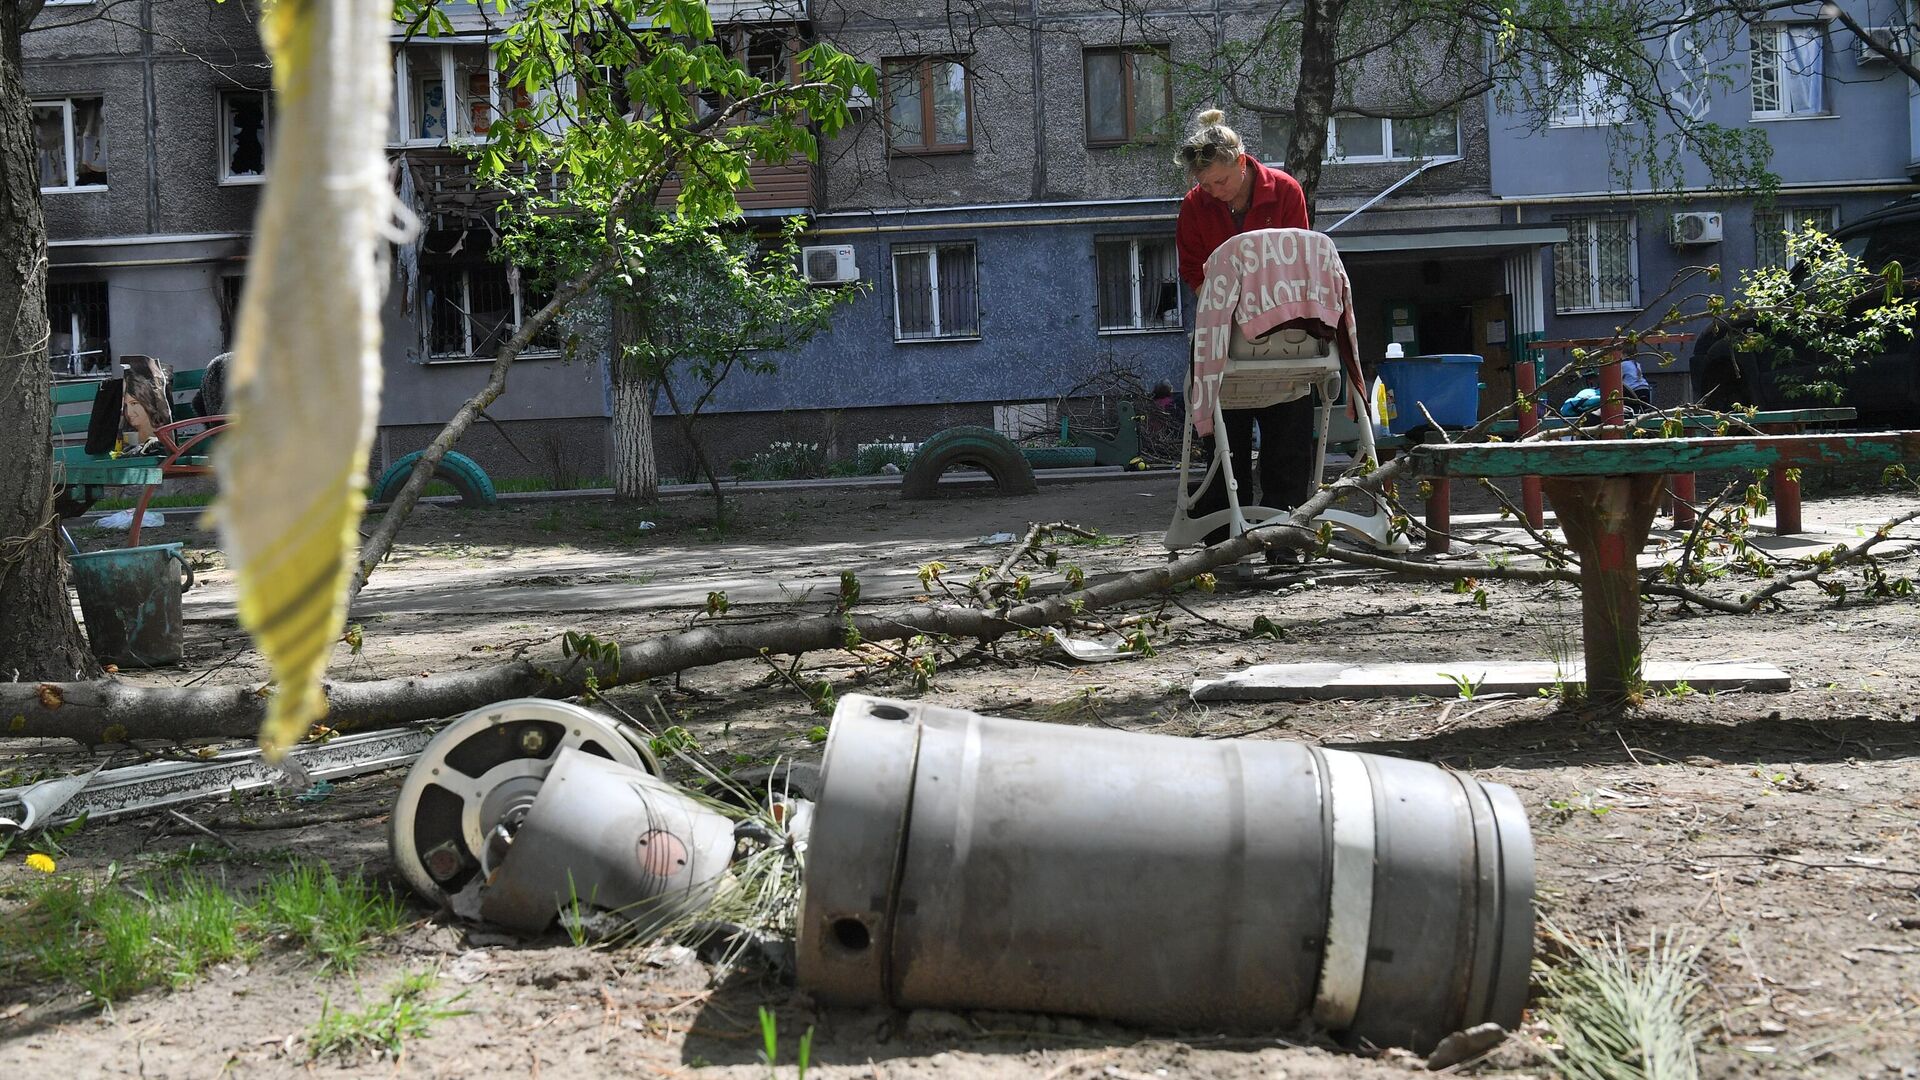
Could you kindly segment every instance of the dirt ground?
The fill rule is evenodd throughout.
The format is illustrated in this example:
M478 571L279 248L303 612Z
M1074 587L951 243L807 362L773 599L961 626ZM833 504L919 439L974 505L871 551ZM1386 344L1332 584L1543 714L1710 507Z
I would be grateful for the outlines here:
M1575 590L1484 580L1485 606L1447 584L1322 563L1182 595L1147 658L1078 667L1024 645L1005 651L1020 661L964 663L938 673L924 698L990 714L1183 735L1292 739L1437 763L1513 787L1532 818L1541 911L1575 934L1683 932L1701 944L1713 1028L1703 1048L1706 1076L1920 1077L1920 606L1913 599L1832 601L1802 587L1777 609L1738 618L1649 603L1644 633L1649 659L1771 661L1793 676L1791 692L1653 695L1622 719L1579 715L1550 697L1196 705L1190 681L1260 662L1563 658L1580 622ZM293 1074L437 1076L759 1076L757 1006L776 1008L789 1064L796 1033L814 1026L812 1075L831 1077L1377 1077L1421 1068L1409 1054L1349 1054L1288 1032L1261 1039L1141 1031L1073 1019L994 1014L890 1014L818 1009L789 987L744 974L712 987L712 969L679 949L579 949L560 939L511 943L418 909L418 922L353 978L317 976L310 964L285 953L215 969L181 990L148 992L103 1014L68 987L25 982L0 961L0 1076ZM1116 542L1068 549L1091 576L1156 565L1172 483L1145 477L910 505L885 488L815 489L741 497L728 530L706 528L707 503L686 498L638 511L595 501L519 502L495 511L425 508L362 600L363 652L338 651L335 677L370 678L471 668L524 648L552 656L565 629L629 640L682 628L717 588L747 617L824 602L842 569L857 570L876 609L920 592L916 567L935 558L964 574L1005 554L982 538L1049 519L1096 527ZM717 758L746 763L819 754L805 731L822 720L763 664L738 662L614 693L632 710L654 696ZM195 819L245 849L296 854L392 879L383 827L399 771L343 783L320 809L214 802L193 809ZM309 1061L302 1041L326 998L340 1005L415 970L434 971L465 1014L439 1022L398 1061ZM155 539L186 539L203 568L189 611L186 663L143 682L246 681L263 673L230 618L230 581L211 538L175 523ZM96 823L69 840L61 874L95 873L212 841L167 817ZM1842 542L1914 503L1913 497L1854 495L1809 501L1809 525ZM813 663L840 691L916 696L840 653ZM1548 1076L1522 1035L1465 1072L1487 1076ZM79 766L79 751L37 743L6 749L0 770ZM28 877L17 852L0 867L0 918ZM1468 575L1487 560L1464 551L1452 560ZM1920 571L1910 554L1890 564L1896 574ZM1248 634L1262 616L1279 636Z

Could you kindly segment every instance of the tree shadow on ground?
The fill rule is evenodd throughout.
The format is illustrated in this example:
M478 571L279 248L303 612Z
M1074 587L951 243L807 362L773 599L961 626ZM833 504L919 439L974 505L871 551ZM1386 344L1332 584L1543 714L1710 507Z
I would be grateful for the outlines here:
M1454 729L1429 735L1337 743L1340 749L1420 760L1462 770L1495 768L1536 769L1571 767L1767 761L1810 764L1920 757L1920 722L1855 715L1842 717L1789 717L1776 710L1763 717L1728 721L1688 720L1651 714L1588 721L1563 710L1504 724Z

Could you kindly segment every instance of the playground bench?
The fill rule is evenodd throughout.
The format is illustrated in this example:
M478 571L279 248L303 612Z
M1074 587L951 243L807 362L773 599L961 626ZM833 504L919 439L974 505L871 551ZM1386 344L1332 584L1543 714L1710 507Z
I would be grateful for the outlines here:
M1790 469L1827 465L1891 464L1920 459L1920 430L1882 433L1763 435L1643 439L1618 438L1524 443L1428 444L1408 449L1414 474L1431 479L1537 477L1555 510L1570 547L1579 555L1586 679L1590 694L1604 701L1624 696L1640 662L1640 593L1637 556L1644 547L1668 476L1705 470L1766 468L1777 477Z
M167 479L210 474L211 468L204 444L227 425L226 415L196 416L192 400L204 377L202 368L175 372L169 383L174 421L155 430L162 445L159 454L135 456L89 455L83 443L99 382L95 380L56 382L52 387L55 481L61 485L56 504L62 518L78 517L111 487L141 487L127 546L138 546L145 512L158 487Z

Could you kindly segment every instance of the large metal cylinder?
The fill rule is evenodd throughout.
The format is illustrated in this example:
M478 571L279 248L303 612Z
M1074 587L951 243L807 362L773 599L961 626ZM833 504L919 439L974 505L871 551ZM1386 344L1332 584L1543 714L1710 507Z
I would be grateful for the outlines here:
M1448 1034L1489 1020L1514 1028L1525 1003L1532 946L1533 849L1523 809L1510 789L1425 764L1277 741L1201 740L1017 721L900 701L847 696L833 717L811 836L797 956L800 985L820 999L844 1004L1062 1012L1168 1027L1272 1031L1292 1028L1308 1018L1348 1038L1426 1050Z

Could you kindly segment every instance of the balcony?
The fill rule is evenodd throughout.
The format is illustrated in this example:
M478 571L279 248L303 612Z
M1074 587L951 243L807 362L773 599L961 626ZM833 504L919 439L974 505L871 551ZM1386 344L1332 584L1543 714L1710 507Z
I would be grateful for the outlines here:
M756 164L749 170L750 186L738 190L737 197L742 210L753 216L768 216L811 213L815 204L816 169L812 163L803 161L789 164ZM656 205L670 207L679 194L681 184L677 178L670 178L662 188Z

